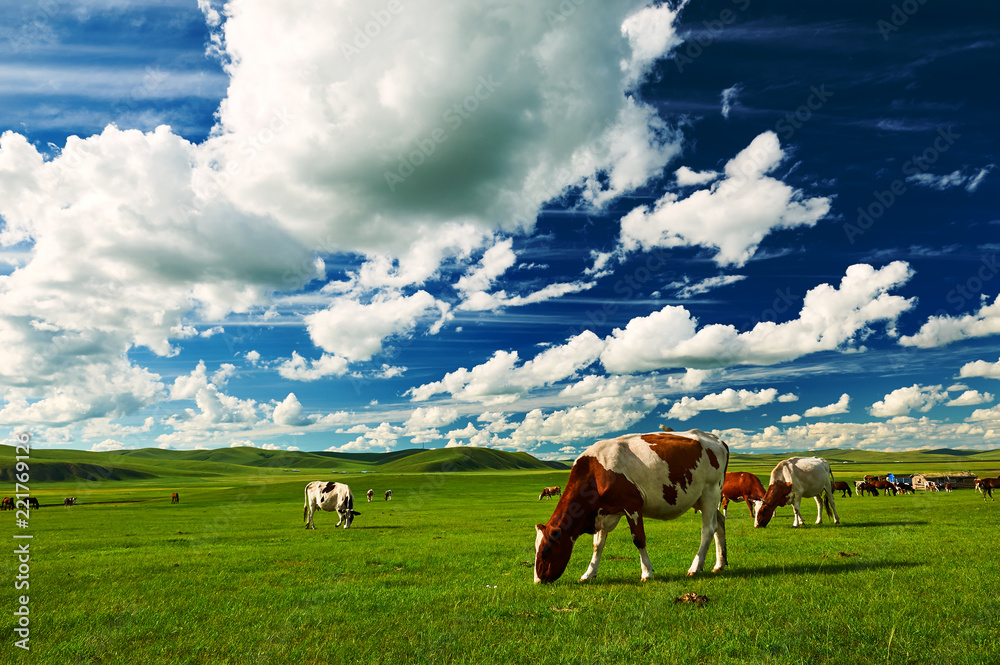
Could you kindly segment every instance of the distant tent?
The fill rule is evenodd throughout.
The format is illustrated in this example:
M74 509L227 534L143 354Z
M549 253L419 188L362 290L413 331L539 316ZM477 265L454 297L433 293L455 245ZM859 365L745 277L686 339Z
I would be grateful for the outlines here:
M896 483L897 481L896 477L891 473L889 473L886 477L889 482Z

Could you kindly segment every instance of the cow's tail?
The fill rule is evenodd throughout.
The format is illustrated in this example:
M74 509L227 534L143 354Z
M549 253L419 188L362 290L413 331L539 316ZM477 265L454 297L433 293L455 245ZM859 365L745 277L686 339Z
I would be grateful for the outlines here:
M828 466L829 479L830 485L829 491L824 494L824 503L825 507L828 517L833 518L832 511L830 505L830 495L832 494L835 481L832 471Z

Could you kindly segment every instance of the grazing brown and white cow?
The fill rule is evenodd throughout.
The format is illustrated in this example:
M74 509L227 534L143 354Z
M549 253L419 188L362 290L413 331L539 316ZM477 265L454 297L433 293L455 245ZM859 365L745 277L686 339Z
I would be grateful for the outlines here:
M392 490L386 490L385 495L385 501L387 501L391 500L392 496Z
M319 481L313 481L306 486L305 491L304 517L307 529L315 529L313 518L313 513L318 510L322 510L330 512L336 511L339 515L339 519L335 527L343 523L345 529L349 528L355 516L361 514L353 510L354 501L353 496L348 486L342 483Z
M755 520L755 527L765 527L772 517L777 507L791 504L794 511L793 528L804 524L800 511L800 503L802 498L814 497L817 504L818 512L816 523L821 525L824 502L828 514L833 517L835 523L840 524L832 492L832 473L828 462L818 457L805 458L793 457L778 463L772 472L766 494L761 507L757 512Z
M366 494L368 503L373 501L374 494L374 490L373 489L369 489Z
M76 497L68 497L64 498L64 506L67 507L76 505L76 501L77 501Z
M900 494L915 494L912 484L907 483L903 482L897 482L896 485L897 489Z
M555 487L545 487L539 497L539 501L543 498L550 498L554 496L561 496L561 489L560 485Z
M648 581L653 571L646 549L644 518L666 520L675 519L693 508L702 513L701 544L688 572L689 577L702 570L709 546L714 536L716 547L715 573L726 567L725 519L718 510L729 453L728 447L713 434L692 430L687 432L632 434L595 443L586 449L573 464L567 484L549 521L536 526L534 581L545 583L556 581L565 571L575 542L582 533L593 534L593 557L581 580L591 580L596 576L607 537L624 515L627 521L641 562L641 581Z
M988 495L991 501L995 501L992 495L992 491L995 489L1000 489L1000 477L994 478L983 478L976 481L984 496L984 503L987 497Z
M179 494L174 492L171 496L171 504L178 503L179 503Z
M738 502L745 500L752 518L754 517L761 504L765 494L765 490L759 478L754 474L746 472L726 472L722 489L722 501L721 506L723 517L727 516L727 508L730 501Z
M875 488L882 491L884 495L888 495L891 491L892 496L896 495L898 491L895 484L886 480L877 480L871 483Z

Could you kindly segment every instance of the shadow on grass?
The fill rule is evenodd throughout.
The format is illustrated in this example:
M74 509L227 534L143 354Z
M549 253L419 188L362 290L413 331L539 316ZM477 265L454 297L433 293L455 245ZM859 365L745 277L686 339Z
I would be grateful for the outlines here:
M899 569L916 567L923 564L912 562L895 561L867 562L860 560L841 563L835 559L821 563L805 563L733 569L728 567L720 573L703 572L689 578L685 574L671 575L661 575L655 574L651 581L643 584L658 583L675 583L689 581L702 581L727 578L754 578L787 575L817 574L832 575L879 569ZM582 584L597 586L640 583L637 575L612 578L599 578Z
M881 527L904 526L921 526L930 524L926 521L895 521L893 522L857 522L841 523L835 527L839 529L850 528Z
M786 565L778 565L739 569L728 568L717 575L723 577L751 578L793 574L838 574L854 572L860 570L884 569L888 568L896 569L916 567L923 564L907 561L884 561L867 563L863 559L842 563L824 560L823 563L805 563Z

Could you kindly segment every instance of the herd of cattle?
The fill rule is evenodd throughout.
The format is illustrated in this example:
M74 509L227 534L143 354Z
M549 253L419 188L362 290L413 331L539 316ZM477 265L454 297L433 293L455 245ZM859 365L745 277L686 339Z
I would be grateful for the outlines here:
M697 430L681 432L668 431L629 435L596 443L586 449L574 463L565 490L545 488L538 500L557 492L561 498L547 524L536 524L534 579L536 583L553 582L564 573L577 538L583 534L593 534L593 556L581 580L586 581L596 576L606 538L624 516L639 554L642 582L649 579L653 570L647 553L643 518L671 520L693 508L702 515L701 543L687 574L701 572L711 540L715 541L716 561L713 573L727 566L725 522L727 506L732 501L746 501L756 528L766 527L778 506L793 506L793 528L805 524L800 511L801 499L814 498L818 508L816 524L821 524L824 509L836 524L840 522L833 493L852 496L850 484L834 480L829 463L819 457L795 457L779 462L771 472L767 489L753 473L726 473L729 456L728 446L714 435ZM854 485L858 495L913 493L912 485L868 475ZM976 488L993 501L992 490L1000 488L1000 477L976 480Z
M778 506L793 506L793 528L805 524L800 511L801 499L814 498L818 509L816 524L821 524L824 509L837 525L840 521L834 498L835 490L852 497L850 484L834 480L829 462L817 457L794 457L779 462L771 472L767 489L753 473L727 472L729 447L714 435L696 429L680 433L667 429L661 432L628 435L598 442L587 448L572 465L566 487L545 487L538 499L560 497L549 522L536 525L534 583L555 581L564 573L576 541L581 534L593 534L593 555L581 581L596 577L607 536L624 516L639 554L642 582L652 577L652 567L646 548L644 518L672 520L692 509L701 513L701 538L699 548L687 573L690 577L702 570L709 547L714 539L716 554L715 573L727 566L725 522L729 502L745 501L757 528L766 527ZM315 511L338 512L337 526L350 527L357 512L351 490L345 483L316 481L306 484L303 517L307 529L315 529L313 518ZM874 475L855 482L855 491L859 496L913 492L913 486ZM1000 477L976 479L975 488L993 500L992 489L1000 489ZM15 498L5 497L0 504L1 510L16 510ZM76 497L66 497L63 506L75 505ZM28 506L38 508L37 498L29 497ZM374 500L374 489L366 491L368 503ZM392 490L385 490L385 501L392 500ZM170 503L179 503L179 495L173 492ZM951 491L950 482L943 489Z

